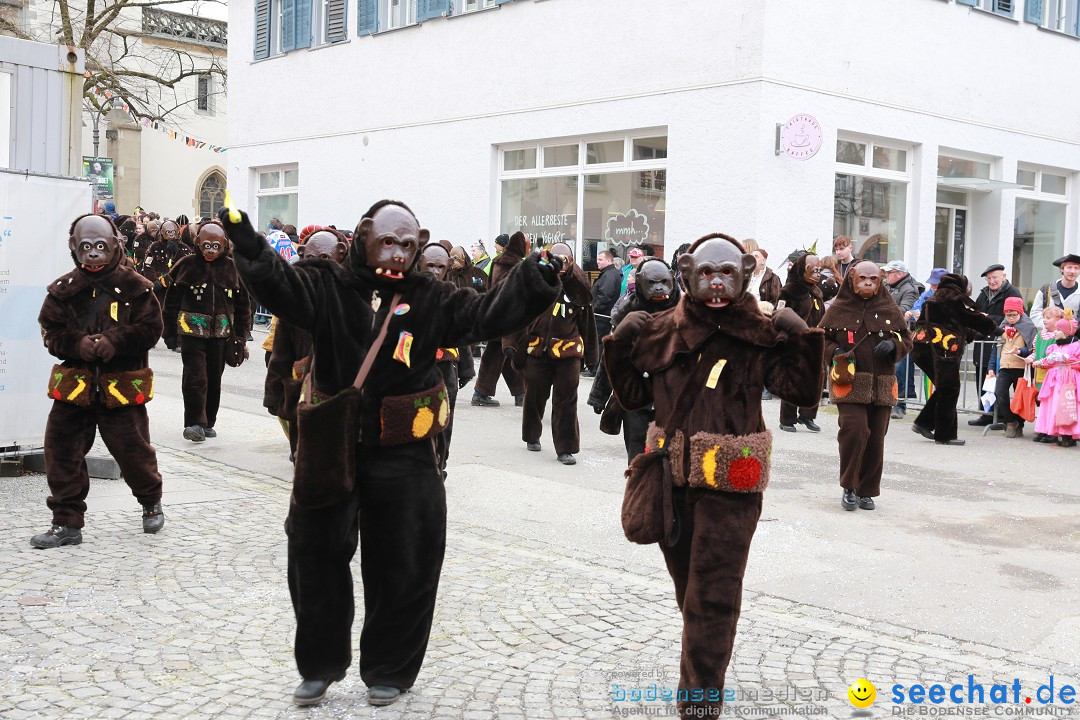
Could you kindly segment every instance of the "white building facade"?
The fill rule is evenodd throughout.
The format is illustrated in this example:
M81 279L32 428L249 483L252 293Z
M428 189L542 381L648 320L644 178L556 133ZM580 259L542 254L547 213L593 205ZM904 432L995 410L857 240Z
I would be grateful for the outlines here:
M714 230L760 241L776 267L790 251L814 243L826 254L835 235L849 235L861 256L880 261L902 259L922 281L936 265L978 276L987 265L1000 261L1027 295L1057 275L1051 260L1080 248L1080 128L1078 0L829 0L806 7L779 0L300 0L257 0L230 5L228 180L238 202L256 211L261 227L272 216L300 226L312 222L352 227L372 201L386 196L405 200L437 238L464 245L521 228L537 242L567 239L590 269L597 251L643 245L668 259L678 246ZM268 113L270 97L290 112Z

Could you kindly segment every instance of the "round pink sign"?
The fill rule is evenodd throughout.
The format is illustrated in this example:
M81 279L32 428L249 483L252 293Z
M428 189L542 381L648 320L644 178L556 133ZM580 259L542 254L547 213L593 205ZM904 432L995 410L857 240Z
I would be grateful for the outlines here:
M816 118L808 114L800 114L793 117L781 127L780 134L781 147L784 153L790 157L799 160L809 159L817 153L822 143L822 130Z

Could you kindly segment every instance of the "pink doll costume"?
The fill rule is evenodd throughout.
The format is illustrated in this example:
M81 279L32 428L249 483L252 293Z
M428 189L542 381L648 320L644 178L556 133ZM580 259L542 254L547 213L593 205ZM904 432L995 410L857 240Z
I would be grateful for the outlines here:
M1080 387L1080 341L1075 340L1069 343L1052 345L1048 348L1046 357L1035 362L1035 366L1049 369L1038 396L1040 403L1039 413L1036 423L1036 432L1058 437L1058 445L1073 446L1080 437L1080 419L1075 419L1069 423L1059 425L1057 419L1059 404L1065 400L1065 387L1070 377L1074 388ZM1057 329L1065 333L1067 339L1077 331L1075 321L1062 319L1057 324Z

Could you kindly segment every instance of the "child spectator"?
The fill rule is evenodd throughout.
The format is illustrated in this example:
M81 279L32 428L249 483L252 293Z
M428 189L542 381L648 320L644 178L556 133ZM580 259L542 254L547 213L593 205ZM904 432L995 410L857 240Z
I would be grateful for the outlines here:
M1037 398L1041 401L1040 412L1036 422L1036 431L1049 436L1056 436L1058 445L1062 447L1073 447L1080 436L1080 423L1077 412L1076 389L1080 384L1080 342L1073 337L1077 329L1075 320L1062 319L1056 322L1055 344L1044 358L1035 363L1036 367L1050 368Z
M1011 411L1011 392L1026 370L1025 358L1031 354L1037 331L1033 322L1024 312L1023 299L1018 297L1008 297L1004 304L1004 318L998 329L1003 338L1003 346L1000 353L1000 365L997 375L995 391L999 419L1006 423L1006 438L1015 438L1023 436L1024 419Z

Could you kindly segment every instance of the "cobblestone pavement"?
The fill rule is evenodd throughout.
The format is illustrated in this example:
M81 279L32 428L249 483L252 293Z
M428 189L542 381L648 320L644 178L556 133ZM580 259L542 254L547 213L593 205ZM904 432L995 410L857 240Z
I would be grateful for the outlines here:
M654 572L637 573L625 564L452 520L437 613L426 662L414 690L390 708L371 709L356 672L333 686L324 705L302 710L289 702L297 677L290 652L293 621L285 581L284 515L290 490L284 480L159 447L160 464L171 483L188 489L166 507L167 524L158 536L141 533L138 507L131 498L89 511L83 545L47 551L31 550L26 539L44 527L44 478L0 487L0 718L26 718L460 718L464 720L543 718L603 718L670 714L671 705L614 701L621 689L676 686L680 624L669 582ZM747 591L729 683L738 697L727 705L732 714L851 717L845 688L861 676L879 684L876 717L888 715L891 684L965 682L970 672L985 686L1018 678L1028 696L1055 671L1075 684L1080 671L1025 652L1021 660L1007 649L964 641ZM94 481L96 491L122 500L127 492L122 481Z

